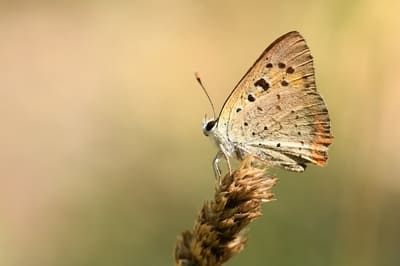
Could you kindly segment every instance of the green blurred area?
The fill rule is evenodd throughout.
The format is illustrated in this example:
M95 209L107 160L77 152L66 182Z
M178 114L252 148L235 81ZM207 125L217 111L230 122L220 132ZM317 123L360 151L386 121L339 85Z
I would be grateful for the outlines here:
M200 124L205 112L211 114L210 108L192 73L199 70L213 100L220 106L236 83L270 42L287 31L298 30L304 35L315 59L317 85L329 108L335 140L330 150L329 166L322 168L311 165L303 175L271 169L281 180L274 191L278 200L265 205L262 218L250 226L248 247L227 265L381 265L400 265L400 137L399 108L400 66L399 1L391 0L371 1L154 1L129 3L100 1L42 2L5 1L0 3L0 168L0 265L15 266L86 265L173 265L173 249L177 235L185 229L190 229L203 201L212 197L214 182L211 163L216 151L211 142L202 135Z

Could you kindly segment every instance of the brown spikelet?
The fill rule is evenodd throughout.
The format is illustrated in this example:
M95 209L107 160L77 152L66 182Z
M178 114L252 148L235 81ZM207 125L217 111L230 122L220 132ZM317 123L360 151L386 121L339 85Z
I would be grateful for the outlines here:
M270 190L277 180L275 177L265 177L265 169L261 169L251 165L251 158L247 158L242 162L241 167L230 175L229 173L223 177L222 181L216 185L215 195L213 200L204 204L196 220L192 231L186 231L181 234L176 244L175 251L175 265L184 266L212 266L221 265L244 248L247 240L242 230L252 221L261 215L261 203L269 201L274 197Z

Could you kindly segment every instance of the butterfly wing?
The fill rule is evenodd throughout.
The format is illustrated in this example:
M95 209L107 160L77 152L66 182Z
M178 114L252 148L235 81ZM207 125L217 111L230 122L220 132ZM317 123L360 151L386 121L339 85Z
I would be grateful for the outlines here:
M260 160L274 166L278 166L294 171L304 171L307 161L321 166L327 163L327 146L331 143L332 137L328 112L325 103L316 90L312 57L304 39L298 32L289 32L279 38L266 49L251 68L239 82L225 103L221 111L218 122L218 130L227 136L228 140L233 143L239 158L250 153L254 155Z

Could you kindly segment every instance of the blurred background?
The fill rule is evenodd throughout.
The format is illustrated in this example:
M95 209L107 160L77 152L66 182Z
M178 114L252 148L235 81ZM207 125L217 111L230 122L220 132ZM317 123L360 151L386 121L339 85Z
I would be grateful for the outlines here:
M297 30L304 35L315 59L317 84L329 107L335 139L330 151L329 165L324 168L311 166L302 174L273 170L280 180L274 191L278 200L264 205L263 216L250 226L248 247L227 265L340 265L373 266L400 265L400 48L400 2L395 0L337 1L184 1L86 1L0 1L0 265L14 266L173 265L173 249L177 235L191 227L203 201L212 197L214 181L211 163L217 149L202 134L200 125L205 112L212 114L207 100L194 78L193 73L199 71L210 94L219 109L233 87L269 43L288 31Z

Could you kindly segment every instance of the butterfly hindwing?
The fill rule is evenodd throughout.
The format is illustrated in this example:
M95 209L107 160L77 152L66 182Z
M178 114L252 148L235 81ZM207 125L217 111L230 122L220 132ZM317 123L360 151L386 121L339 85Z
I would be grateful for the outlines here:
M247 153L253 154L261 160L276 166L280 166L291 170L298 171L304 170L304 163L311 162L320 165L324 165L327 158L327 147L330 143L330 134L328 112L322 99L314 90L308 89L303 90L280 90L272 91L268 97L261 97L255 101L255 108L245 108L238 114L232 118L232 125L230 128L231 136L236 136L231 140L236 143L237 147Z

